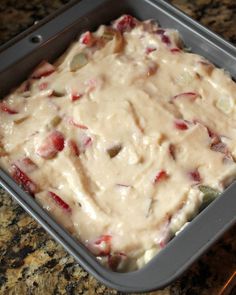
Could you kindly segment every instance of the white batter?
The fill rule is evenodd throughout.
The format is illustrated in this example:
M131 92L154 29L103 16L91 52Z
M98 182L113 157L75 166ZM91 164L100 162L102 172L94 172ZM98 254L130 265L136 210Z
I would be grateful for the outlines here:
M81 241L104 263L115 270L139 268L150 260L186 222L196 214L205 196L215 197L236 178L236 165L234 161L236 154L236 85L224 71L216 68L200 56L182 51L179 33L168 29L164 30L151 22L140 22L129 16L122 16L109 27L102 26L94 33L87 32L53 65L43 62L26 81L0 103L0 166L11 173L15 180L30 193L62 224Z

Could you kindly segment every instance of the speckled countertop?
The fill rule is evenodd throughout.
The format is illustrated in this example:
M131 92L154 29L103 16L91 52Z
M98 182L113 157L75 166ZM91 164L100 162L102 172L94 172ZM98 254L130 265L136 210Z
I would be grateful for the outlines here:
M28 295L77 294L121 294L105 287L84 271L73 258L69 255L30 217L0 188L0 294ZM236 269L236 225L178 280L164 290L151 293L157 295L217 295L224 284L230 276ZM68 2L68 0L34 0L30 1L24 0L0 0L0 45L34 23ZM173 3L202 23L232 42L236 45L236 0L196 0L192 1L182 0L172 0Z

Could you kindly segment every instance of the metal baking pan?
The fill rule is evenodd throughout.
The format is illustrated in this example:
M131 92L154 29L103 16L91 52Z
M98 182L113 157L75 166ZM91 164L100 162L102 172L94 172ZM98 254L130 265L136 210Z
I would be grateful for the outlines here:
M131 14L142 20L153 18L163 27L173 28L179 30L186 46L191 48L196 53L201 54L216 65L225 69L236 79L236 48L208 30L163 0L85 0L68 6L58 14L24 33L21 37L14 39L0 50L0 96L2 97L9 92L11 88L23 81L34 67L42 60L54 61L80 33L86 30L93 30L101 24L107 23L125 13ZM80 265L102 282L108 286L126 292L141 292L159 289L169 284L177 278L232 225L236 222L236 185L232 184L223 194L202 212L154 258L145 266L139 270L127 273L115 273L103 267L85 247L71 236L61 227L28 195L5 173L0 170L0 183L26 211L36 219L67 251L73 255Z

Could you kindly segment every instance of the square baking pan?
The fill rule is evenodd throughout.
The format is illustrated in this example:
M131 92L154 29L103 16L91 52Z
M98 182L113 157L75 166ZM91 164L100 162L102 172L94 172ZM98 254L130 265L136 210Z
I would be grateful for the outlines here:
M11 89L26 79L32 69L43 60L53 61L60 56L73 40L86 30L94 30L101 24L105 24L125 13L130 14L141 20L154 19L164 28L173 28L179 31L186 46L209 60L216 65L228 71L232 77L236 79L236 50L234 46L228 43L181 12L163 0L85 0L79 3L75 1L55 15L44 20L0 48L0 97L4 97ZM108 286L124 292L143 292L162 288L176 279L231 226L236 222L236 185L232 184L224 193L204 210L192 221L173 239L167 245L159 254L140 270L126 273L116 273L102 266L90 252L59 225L37 204L35 200L22 190L4 171L0 170L0 183L24 209L38 221L86 270L99 280Z

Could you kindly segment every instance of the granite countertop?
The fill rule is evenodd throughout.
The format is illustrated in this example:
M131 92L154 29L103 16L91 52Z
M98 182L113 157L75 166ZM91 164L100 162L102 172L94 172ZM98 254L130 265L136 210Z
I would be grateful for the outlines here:
M98 282L78 265L71 256L64 251L50 236L0 188L0 294L32 295L41 294L45 295L58 294L122 294L114 290L109 289ZM236 226L229 230L220 240L179 279L164 290L151 293L157 295L217 295L222 287L230 276L236 269ZM24 0L0 0L0 45L34 23L68 2L68 0L34 0L30 1ZM172 0L171 2L202 23L232 42L236 45L236 0L196 0L192 1L182 0Z

